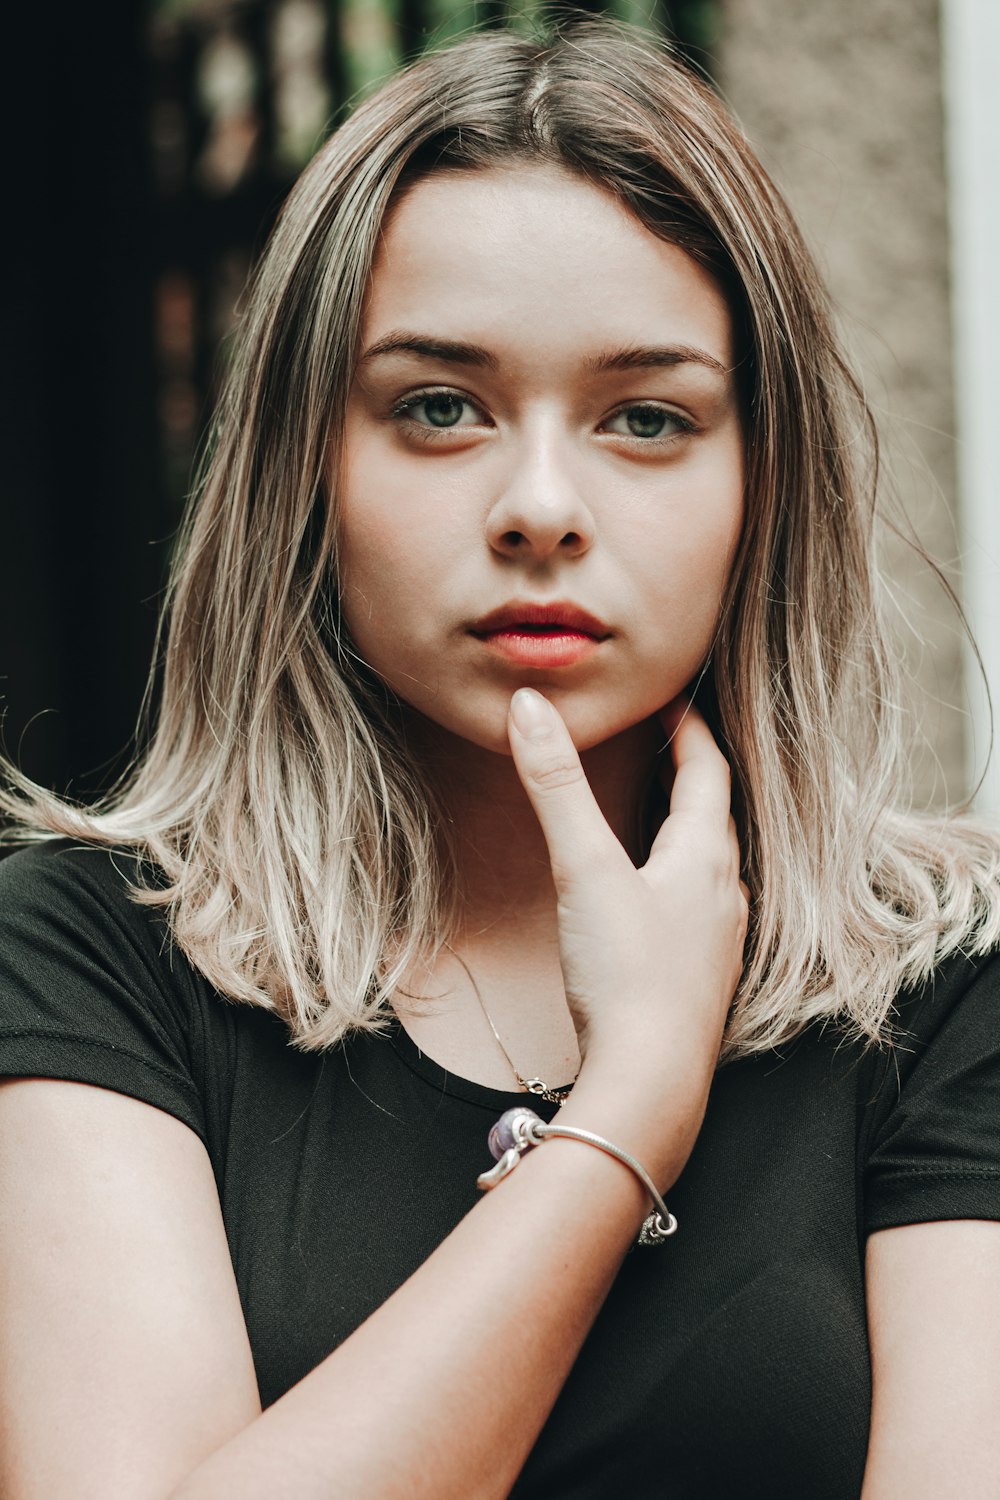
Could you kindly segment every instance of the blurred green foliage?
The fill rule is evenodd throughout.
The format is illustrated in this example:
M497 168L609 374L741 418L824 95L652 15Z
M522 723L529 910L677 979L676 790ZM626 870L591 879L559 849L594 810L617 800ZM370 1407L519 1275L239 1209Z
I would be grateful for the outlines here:
M337 60L342 103L364 95L399 65L424 49L437 47L474 28L504 24L529 33L548 20L572 10L571 0L317 0L325 15L325 23ZM587 5L582 9L604 11L625 21L676 37L680 46L711 74L711 66L699 53L709 54L716 42L722 0L610 0L604 7ZM154 19L208 32L231 23L236 29L251 12L266 13L272 22L293 0L151 0ZM298 167L304 165L309 153L304 151Z

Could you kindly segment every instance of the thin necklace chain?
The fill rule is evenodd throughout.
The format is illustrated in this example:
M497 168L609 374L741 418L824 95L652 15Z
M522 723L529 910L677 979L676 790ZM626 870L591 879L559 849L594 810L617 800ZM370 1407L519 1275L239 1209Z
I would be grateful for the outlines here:
M551 1087L538 1077L525 1079L516 1068L501 1038L471 971L459 954L446 942L444 946L465 970L482 1011L499 1048L522 1091L532 1094L542 1099L561 1105L569 1096L578 1075L574 1075L573 1082L565 1086Z

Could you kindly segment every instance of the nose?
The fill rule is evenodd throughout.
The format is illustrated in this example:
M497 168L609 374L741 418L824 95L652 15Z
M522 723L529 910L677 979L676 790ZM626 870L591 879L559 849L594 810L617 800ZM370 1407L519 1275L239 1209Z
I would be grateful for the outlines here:
M491 507L486 525L490 547L500 556L545 562L557 555L568 559L586 553L595 539L594 517L584 498L579 475L574 474L572 456L554 434L538 434L521 444Z

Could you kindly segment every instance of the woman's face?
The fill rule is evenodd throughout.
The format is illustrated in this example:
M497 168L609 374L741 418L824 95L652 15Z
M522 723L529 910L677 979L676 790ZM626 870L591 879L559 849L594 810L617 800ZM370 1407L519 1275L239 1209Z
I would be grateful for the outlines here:
M402 198L388 221L373 272L339 478L342 609L360 655L399 697L439 726L484 748L507 753L506 718L510 695L522 685L537 687L557 705L582 751L652 716L693 680L709 651L743 520L744 464L731 317L717 284L683 250L656 239L612 195L557 167L522 167L429 176Z

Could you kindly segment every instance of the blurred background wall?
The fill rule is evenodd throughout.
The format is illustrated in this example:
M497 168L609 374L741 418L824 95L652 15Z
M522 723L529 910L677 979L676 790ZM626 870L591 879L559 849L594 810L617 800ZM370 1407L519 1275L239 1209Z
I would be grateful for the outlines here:
M332 114L400 61L472 24L503 22L512 13L501 0L106 0L96 7L58 0L16 12L11 43L8 189L17 229L7 248L2 552L0 556L0 679L7 749L34 778L86 798L111 783L133 739L167 561L243 283L287 189L323 137ZM612 12L666 31L729 98L790 201L829 276L843 327L884 424L889 469L912 526L969 608L991 671L1000 673L1000 629L991 429L1000 406L995 353L1000 324L992 267L1000 263L996 212L1000 122L993 96L1000 8L987 0L618 0ZM888 544L885 563L908 622L899 626L900 647L926 702L912 744L918 802L962 800L984 762L986 716L954 609L933 572L902 539ZM515 16L531 22L533 6L518 3Z

